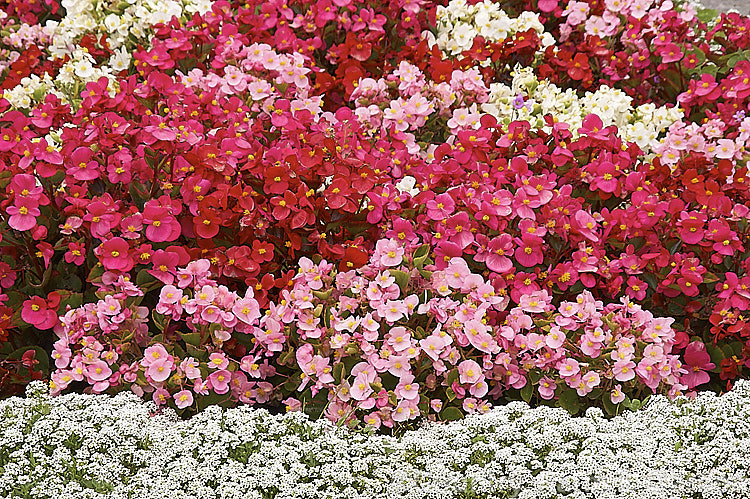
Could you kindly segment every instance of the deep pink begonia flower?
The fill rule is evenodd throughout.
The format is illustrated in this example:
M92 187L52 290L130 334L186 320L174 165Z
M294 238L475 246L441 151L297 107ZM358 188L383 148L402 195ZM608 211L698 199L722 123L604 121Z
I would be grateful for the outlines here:
M692 389L697 386L706 383L710 380L710 376L706 371L717 367L712 362L704 344L698 341L695 341L688 344L684 352L685 367L688 372L680 378L683 383L687 385L688 389Z

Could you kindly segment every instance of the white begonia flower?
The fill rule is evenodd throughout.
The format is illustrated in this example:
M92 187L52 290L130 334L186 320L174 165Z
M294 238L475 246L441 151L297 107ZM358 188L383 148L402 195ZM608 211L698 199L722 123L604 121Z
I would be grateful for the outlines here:
M420 191L415 188L416 182L416 178L409 176L405 176L394 186L402 193L407 193L412 196L416 196Z
M185 6L186 11L191 13L198 13L202 15L210 11L213 4L213 0L190 0Z
M454 27L452 34L459 48L459 53L466 50L470 49L473 43L474 38L478 35L478 31L468 24L460 23Z
M127 70L130 66L131 61L132 57L130 53L124 47L120 47L122 48L113 51L113 54L110 58L109 62L109 66L116 72Z
M75 75L83 79L89 80L95 73L95 68L88 59L78 60L74 65L74 71Z
M161 23L165 24L169 22L173 16L180 17L182 13L182 6L177 2L169 0L164 2L159 2L158 5L148 18L151 25L155 25Z

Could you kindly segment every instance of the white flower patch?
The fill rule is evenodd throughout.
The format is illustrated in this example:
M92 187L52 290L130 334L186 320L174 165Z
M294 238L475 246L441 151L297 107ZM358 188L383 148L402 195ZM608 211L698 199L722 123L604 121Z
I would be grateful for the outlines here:
M548 130L544 117L549 113L557 120L568 124L575 137L587 114L597 114L605 126L617 125L619 137L626 141L634 142L647 154L656 148L670 126L681 119L685 115L679 107L656 106L651 104L632 107L632 98L620 90L604 86L593 92L587 92L581 97L572 89L563 90L546 80L539 81L533 73L533 69L517 67L513 74L513 80L510 86L500 83L490 84L490 100L481 106L483 111L493 115L500 121L526 120L535 128Z
M66 103L77 98L86 83L96 81L103 76L111 80L108 88L112 94L115 89L115 74L129 68L132 60L132 50L139 44L150 46L152 27L159 23L168 23L174 15L184 20L196 13L204 14L210 10L214 2L206 0L64 0L62 4L67 14L59 21L48 21L44 29L50 40L47 50L53 59L71 58L62 68L51 86L34 80L35 76L24 80L15 88L5 91L2 95L16 108L28 108L43 100L45 95L52 91ZM109 47L114 51L107 64L97 65L92 57L83 50L78 44L83 36L90 33L100 39L103 34ZM45 87L45 92L38 91L39 87Z
M644 409L607 420L598 409L589 409L583 417L571 417L564 410L544 407L532 409L520 401L493 408L489 413L448 424L426 424L397 438L339 428L324 420L311 422L300 412L277 416L245 406L225 411L213 405L188 420L179 420L171 410L155 415L155 405L127 392L114 397L70 394L50 399L41 381L30 384L25 399L13 398L0 401L0 497L49 498L266 498L453 499L457 497L539 499L563 498L632 499L669 498L750 498L750 381L742 380L727 395L701 394L695 401L654 396Z
M443 52L455 56L471 48L475 37L480 36L491 43L511 38L517 33L533 29L540 37L543 49L556 43L551 34L545 32L537 14L533 12L523 12L516 18L511 18L500 8L500 4L490 0L485 0L470 6L463 0L452 0L446 7L438 6L436 14L437 24L436 28L437 34L427 33L422 35L432 43L436 43Z

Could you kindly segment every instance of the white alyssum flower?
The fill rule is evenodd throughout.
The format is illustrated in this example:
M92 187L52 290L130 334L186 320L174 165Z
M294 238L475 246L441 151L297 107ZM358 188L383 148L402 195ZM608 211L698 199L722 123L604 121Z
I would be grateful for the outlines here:
M155 414L156 406L127 392L113 397L70 394L50 399L42 382L31 383L25 399L13 398L0 401L0 497L49 498L263 498L413 498L500 497L532 499L553 498L750 498L750 381L739 381L731 392L721 396L705 392L694 400L653 397L644 409L607 420L598 409L590 409L582 417L570 417L563 409L531 408L520 401L493 408L489 413L448 424L427 423L396 438L338 428L326 421L312 422L299 412L278 416L245 406L227 411L213 405L188 420L181 420L170 410Z

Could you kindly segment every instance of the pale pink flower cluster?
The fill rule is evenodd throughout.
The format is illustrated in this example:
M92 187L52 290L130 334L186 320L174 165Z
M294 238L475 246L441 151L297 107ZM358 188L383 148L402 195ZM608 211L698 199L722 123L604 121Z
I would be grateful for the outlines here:
M397 69L385 77L380 79L362 78L350 98L357 106L354 112L360 122L373 131L386 131L393 127L400 132L416 131L423 128L430 120L434 121L439 117L449 118L448 125L453 135L461 130L480 128L481 113L477 110L477 105L489 101L489 91L478 69L454 70L449 81L438 83L428 79L417 67L403 60Z
M256 43L246 46L233 38L229 38L219 59L225 64L222 75L212 70L204 71L198 68L194 68L186 74L176 71L177 77L186 87L206 91L216 89L217 98L236 95L248 95L251 100L251 111L271 114L275 110L274 105L278 99L288 99L288 107L294 113L306 110L316 117L321 114L322 100L320 96L310 96L311 86L307 75L312 72L308 58L296 52L287 54L277 52L268 44Z
M541 399L557 398L564 390L575 390L582 398L596 389L609 391L613 404L623 400L624 394L643 389L677 395L688 388L679 379L687 372L672 351L676 338L669 319L657 318L630 301L605 306L585 290L573 301L554 306L547 290L532 291L521 297L516 307L506 312L511 299L471 269L462 257L446 258L440 269L426 264L427 253L416 251L420 241L378 240L367 266L344 272L336 271L331 263L301 258L291 287L282 291L279 301L261 310L250 288L243 297L212 280L208 260L196 260L164 277L153 319L164 335L197 347L180 353L168 342L149 342L144 330L148 314L139 306L140 290L121 276L105 275L100 302L69 311L62 319L53 356L57 369L52 376L54 394L76 381L88 382L94 392L129 387L138 394L150 393L157 404L165 404L171 398L179 409L191 406L197 397L215 393L247 404L283 399L291 411L302 407L294 393L308 391L314 397L323 390L328 400L324 415L333 421L358 419L377 427L437 413L452 405L467 413L489 410L490 399L498 399L507 389L521 389L533 382ZM247 352L238 361L223 350L224 341L249 334ZM120 345L131 342L126 353Z
M723 159L730 160L735 164L747 157L747 149L750 145L750 117L746 117L739 124L735 138L728 138L725 133L731 128L721 119L710 119L701 125L696 123L681 121L675 122L668 130L665 140L653 149L658 156L663 164L674 165L682 158L693 153L703 154L707 159Z

